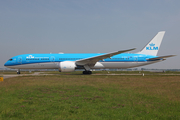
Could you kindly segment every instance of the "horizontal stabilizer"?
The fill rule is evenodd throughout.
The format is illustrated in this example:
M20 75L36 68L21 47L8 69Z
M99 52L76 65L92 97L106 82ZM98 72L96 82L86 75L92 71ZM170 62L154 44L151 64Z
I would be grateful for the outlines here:
M170 55L166 56L162 56L154 58L152 58L146 59L150 61L160 60L163 59L161 60L165 60L165 58L177 56L175 55Z

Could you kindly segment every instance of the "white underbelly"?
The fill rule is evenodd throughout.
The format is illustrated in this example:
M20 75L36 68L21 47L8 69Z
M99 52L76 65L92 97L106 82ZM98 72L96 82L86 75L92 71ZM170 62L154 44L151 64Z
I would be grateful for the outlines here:
M94 67L91 68L94 69L124 69L128 68L137 67L150 64L158 62L161 62L159 61L152 61L148 62L97 62Z
M50 62L46 63L38 63L24 64L11 66L7 66L8 68L19 69L58 69L58 66L59 62Z

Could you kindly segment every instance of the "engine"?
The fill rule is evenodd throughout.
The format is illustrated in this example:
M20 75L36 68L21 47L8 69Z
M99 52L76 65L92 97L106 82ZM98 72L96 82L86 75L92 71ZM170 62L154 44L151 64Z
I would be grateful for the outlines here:
M75 71L76 65L74 61L63 61L65 62L60 62L59 65L59 71L62 72L70 72Z

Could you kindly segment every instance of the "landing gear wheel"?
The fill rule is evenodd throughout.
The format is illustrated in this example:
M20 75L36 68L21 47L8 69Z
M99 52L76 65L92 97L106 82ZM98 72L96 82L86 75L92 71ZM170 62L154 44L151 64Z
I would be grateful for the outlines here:
M83 71L83 74L92 74L92 72L90 71Z
M20 74L20 70L17 70L17 74Z
M88 74L92 74L92 72L90 71L88 71Z

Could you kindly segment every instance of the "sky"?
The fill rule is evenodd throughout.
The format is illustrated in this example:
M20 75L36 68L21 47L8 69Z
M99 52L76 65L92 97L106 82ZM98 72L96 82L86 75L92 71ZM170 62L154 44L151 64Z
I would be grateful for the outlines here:
M4 64L7 60L16 55L34 53L57 53L61 52L66 53L106 53L121 50L136 48L138 48L131 53L139 52L159 31L166 31L161 47L158 53L158 56L171 55L178 55L175 57L169 58L165 61L147 66L142 66L142 68L169 69L180 69L180 51L179 47L180 41L180 1L178 0L125 0L31 0L27 1L21 0L0 0L0 68L5 68Z

